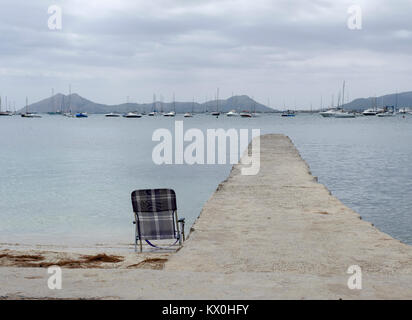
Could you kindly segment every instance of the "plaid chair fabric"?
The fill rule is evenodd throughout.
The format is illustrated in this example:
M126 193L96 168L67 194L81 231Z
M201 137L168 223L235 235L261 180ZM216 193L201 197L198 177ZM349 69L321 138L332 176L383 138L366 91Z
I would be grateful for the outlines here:
M136 190L131 194L133 209L136 215L137 231L137 237L141 240L151 240L174 239L178 239L179 235L176 229L175 212L177 208L176 203L176 196L174 191L170 189L150 189L146 190Z

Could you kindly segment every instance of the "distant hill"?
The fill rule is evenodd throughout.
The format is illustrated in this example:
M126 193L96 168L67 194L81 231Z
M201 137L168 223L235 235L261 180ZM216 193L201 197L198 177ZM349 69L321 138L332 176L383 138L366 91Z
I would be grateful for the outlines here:
M390 94L382 96L376 97L362 98L356 99L351 102L344 105L344 109L349 110L355 110L362 111L369 108L375 107L375 101L377 107L388 106L398 106L398 108L408 107L412 107L412 92L405 92L397 94Z
M68 95L58 94L29 105L29 112L44 113L60 111L67 112L85 112L99 114L114 112L123 113L134 111L147 113L154 110L166 112L174 110L172 102L165 103L157 101L155 104L151 103L146 104L128 103L113 105L98 104L86 99L75 93ZM277 111L257 102L246 95L234 96L225 100L218 100L219 111L223 112L227 112L233 109L240 111L246 110L260 112L275 112ZM215 111L217 107L217 101L213 100L201 104L189 102L175 102L176 113L192 112L192 106L195 113L208 112ZM21 108L18 112L25 112L25 108Z

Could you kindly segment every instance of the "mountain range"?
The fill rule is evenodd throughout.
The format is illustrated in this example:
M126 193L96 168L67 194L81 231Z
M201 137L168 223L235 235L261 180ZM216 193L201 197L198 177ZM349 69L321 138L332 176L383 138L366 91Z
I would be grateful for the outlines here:
M344 110L351 110L362 111L370 108L379 107L377 108L388 106L393 106L399 108L409 107L412 106L412 92L405 92L397 94L398 93L376 97L362 98L356 99L349 103L343 105Z
M75 93L68 95L58 94L29 105L28 108L29 112L38 113L58 112L58 111L75 113L80 112L86 112L92 114L101 114L113 112L120 113L124 113L136 111L149 113L154 110L158 112L169 112L175 109L176 113L194 112L196 113L216 111L218 103L220 112L227 112L233 109L240 111L246 110L260 112L275 112L277 111L257 102L246 95L234 96L228 99L214 100L203 103L183 102L168 102L168 103L157 101L153 103L140 104L136 103L125 103L117 105L109 105L96 103L82 97ZM17 112L26 112L25 106Z

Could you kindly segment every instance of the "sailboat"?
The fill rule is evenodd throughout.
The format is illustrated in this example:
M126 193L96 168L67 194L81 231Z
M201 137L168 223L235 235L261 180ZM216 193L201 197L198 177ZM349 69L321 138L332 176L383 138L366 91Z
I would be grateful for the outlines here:
M220 115L219 108L219 88L217 89L216 104L216 111L211 112L211 115L214 116L218 117Z
M150 112L149 112L148 116L155 116L156 114L156 96L154 93L153 98L153 110Z
M295 111L291 110L287 110L283 112L282 112L281 116L284 117L294 117L296 116Z
M41 116L37 114L31 113L29 113L28 106L28 99L26 96L26 113L21 114L21 117L28 118L41 118Z
M65 117L74 118L74 114L72 114L71 105L71 85L69 85L69 96L68 109L67 107L68 111L63 114Z
M193 97L192 106L192 111L190 112L186 112L184 115L184 117L188 118L189 117L193 117L194 109L194 99Z
M176 113L175 95L174 93L173 96L173 111L171 111L167 113L164 114L164 116L171 117L175 117Z
M344 111L343 106L344 106L345 88L345 80L343 83L342 100L341 108L337 108L339 109L334 113L334 118L339 118L343 119L350 118L355 118L356 116L352 113L351 113ZM339 100L340 102L340 97Z
M51 106L50 110L54 110L52 111L47 112L48 115L57 115L61 114L61 110L56 110L55 103L54 89L52 88L51 92L51 96L50 98L51 102Z
M2 110L1 101L1 96L0 98L0 116L12 116L12 112L10 111L2 111L1 108ZM7 109L7 104L6 107Z

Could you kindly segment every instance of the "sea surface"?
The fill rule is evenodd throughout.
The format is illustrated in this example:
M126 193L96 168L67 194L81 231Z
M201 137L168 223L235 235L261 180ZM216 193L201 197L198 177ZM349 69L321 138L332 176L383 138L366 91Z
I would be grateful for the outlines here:
M160 142L152 141L152 135L156 129L163 128L174 132L175 121L183 121L185 130L192 128L205 129L260 129L262 133L283 133L291 138L310 167L313 174L339 199L381 230L406 243L412 244L412 116L387 118L361 117L354 119L329 119L314 115L299 114L294 118L283 118L277 114L263 115L249 119L222 116L218 118L204 114L185 119L180 114L174 118L160 117L144 117L140 119L106 118L102 115L91 115L86 119L76 119L59 116L44 115L41 119L29 119L18 117L0 117L0 243L73 245L120 244L132 243L134 232L130 192L136 189L153 188L173 188L177 193L179 216L186 217L187 229L193 224L205 203L214 192L218 184L228 176L232 165L155 165L152 159L152 150Z

